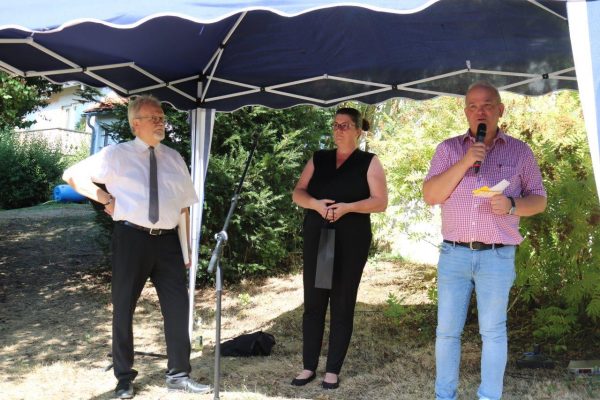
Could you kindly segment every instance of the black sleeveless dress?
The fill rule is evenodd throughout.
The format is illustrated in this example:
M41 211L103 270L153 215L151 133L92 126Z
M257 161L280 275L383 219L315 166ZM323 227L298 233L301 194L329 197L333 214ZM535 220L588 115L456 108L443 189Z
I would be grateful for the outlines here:
M306 210L303 227L304 247L304 269L303 273L304 293L303 338L303 353L304 369L316 371L322 343L325 317L328 304L330 305L330 332L326 371L339 374L349 345L353 328L353 317L359 284L368 255L372 237L371 230L370 215L361 213L348 213L333 224L336 230L334 264L332 286L331 290L315 288L316 260L321 229L326 221L315 210ZM350 203L371 197L367 179L367 172L374 154L356 149L340 167L336 169L336 150L316 151L313 156L314 172L307 188L308 193L316 199L329 199L339 202Z
M314 172L307 189L308 193L316 199L328 198L338 202L349 203L359 201L371 197L367 179L367 172L374 154L356 149L340 167L336 169L336 150L316 151L313 156ZM369 248L371 241L371 229L370 214L354 213L348 213L334 223L336 231L336 245L334 275L336 275L336 269L341 267L338 261L342 261L346 258L345 254L357 256L362 264L366 263ZM320 234L324 221L320 214L313 210L308 210L305 215L304 226L305 260L310 264L309 269L316 267L316 255Z

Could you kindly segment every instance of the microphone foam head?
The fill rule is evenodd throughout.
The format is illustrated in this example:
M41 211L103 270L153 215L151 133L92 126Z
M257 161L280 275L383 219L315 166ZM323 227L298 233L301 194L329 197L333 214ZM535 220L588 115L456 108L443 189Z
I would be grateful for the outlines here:
M484 123L480 123L477 128L476 139L477 142L481 142L485 139L487 128L486 124Z

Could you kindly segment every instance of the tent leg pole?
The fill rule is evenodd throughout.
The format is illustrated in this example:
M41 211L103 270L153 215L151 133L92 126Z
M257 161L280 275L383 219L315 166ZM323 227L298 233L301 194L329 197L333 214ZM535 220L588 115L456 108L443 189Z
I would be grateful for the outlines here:
M222 291L222 273L220 264L218 262L216 272L216 321L215 344L215 353L214 376L214 399L219 400L220 383L221 361L220 347L221 337L221 313Z

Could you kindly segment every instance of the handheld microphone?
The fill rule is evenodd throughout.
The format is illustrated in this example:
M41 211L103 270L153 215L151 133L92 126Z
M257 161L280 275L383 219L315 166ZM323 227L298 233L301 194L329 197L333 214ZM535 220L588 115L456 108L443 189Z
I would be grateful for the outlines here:
M482 123L480 123L477 128L476 138L476 142L483 142L485 138L487 129L486 124ZM473 166L475 175L479 172L482 162L478 160L474 162Z

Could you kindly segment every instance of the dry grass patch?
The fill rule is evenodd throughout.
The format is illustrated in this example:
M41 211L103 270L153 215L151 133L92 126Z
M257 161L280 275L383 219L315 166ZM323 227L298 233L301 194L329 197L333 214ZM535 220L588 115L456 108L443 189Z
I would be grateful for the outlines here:
M53 207L0 212L0 333L0 369L4 375L0 385L1 399L110 399L115 383L112 373L103 371L109 362L111 326L110 277L105 256L94 240L95 231L92 210L86 205ZM223 296L223 340L245 333L262 330L273 333L277 342L270 357L222 359L222 400L319 399L323 400L344 399L428 399L433 398L435 309L426 292L435 285L435 267L387 261L371 261L366 268L356 309L354 334L341 377L341 389L326 392L320 388L318 379L303 388L292 387L289 382L301 368L302 279L300 274L245 282L225 288ZM515 356L524 349L512 349L506 380L506 399L555 399L565 400L598 398L600 391L593 382L572 380L565 371L565 364L552 371L519 370L514 367ZM148 283L142 294L135 317L134 329L136 351L165 353L162 321L154 288ZM212 382L214 374L214 289L197 289L197 313L205 322L203 351L192 353L193 376L203 382ZM198 396L166 392L164 385L165 360L138 356L135 367L141 372L136 381L137 399L212 399L213 395ZM464 340L460 395L462 399L475 398L479 377L480 346L475 321L467 326ZM399 300L405 316L399 320L384 316L390 292ZM322 376L325 357L324 351L318 373ZM324 348L327 348L328 334L326 330Z

